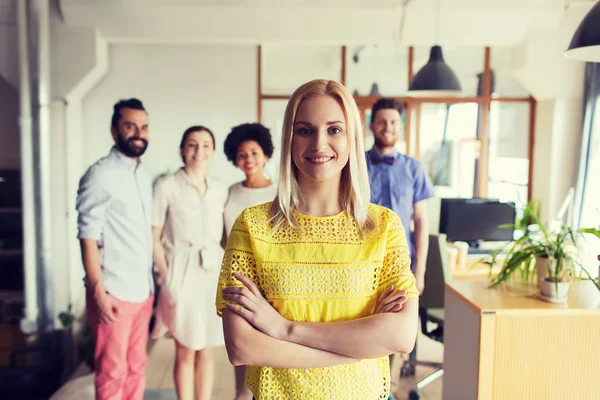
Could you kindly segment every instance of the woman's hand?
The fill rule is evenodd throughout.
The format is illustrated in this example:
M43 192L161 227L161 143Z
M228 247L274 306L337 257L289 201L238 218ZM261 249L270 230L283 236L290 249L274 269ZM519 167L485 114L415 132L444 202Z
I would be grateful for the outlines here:
M262 295L254 282L244 275L235 273L234 276L243 283L245 287L232 287L223 289L223 299L235 302L243 307L226 302L226 307L245 319L257 329L267 335L277 339L283 339L289 331L290 325L290 321L281 316L268 302Z
M406 296L406 290L398 291L394 293L394 286L392 285L383 293L382 293L378 299L377 304L375 311L375 314L383 313L398 312L402 309L403 305L407 300Z
M168 272L167 267L163 266L159 266L158 268L158 272L160 281L159 284L166 284L168 275Z

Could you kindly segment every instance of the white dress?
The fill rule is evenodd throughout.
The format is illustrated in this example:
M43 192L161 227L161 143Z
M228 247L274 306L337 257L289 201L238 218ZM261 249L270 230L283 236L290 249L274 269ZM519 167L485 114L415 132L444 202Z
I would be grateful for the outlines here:
M225 206L224 217L225 226L227 237L228 237L234 222L244 209L267 202L273 201L277 192L277 186L273 184L263 188L248 188L244 186L241 181L229 187L229 193L227 202Z
M154 190L153 213L153 227L163 227L163 237L168 267L168 274L166 282L162 284L156 311L156 324L151 337L155 338L164 334L166 327L177 341L188 348L196 350L224 345L224 340L221 320L214 311L216 291L223 255L223 250L220 245L223 231L223 213L227 195L227 191L224 186L213 180L207 178L207 190L203 196L199 190L189 179L185 171L181 169L157 182Z

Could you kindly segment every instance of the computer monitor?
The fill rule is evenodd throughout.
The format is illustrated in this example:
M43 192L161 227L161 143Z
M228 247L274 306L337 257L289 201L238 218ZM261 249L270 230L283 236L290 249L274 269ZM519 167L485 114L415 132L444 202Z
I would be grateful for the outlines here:
M502 225L511 225L515 223L516 211L513 203L503 203L496 199L466 199L446 198L441 200L440 221L439 232L447 234L447 241L465 241L472 247L478 247L478 242L489 241L509 241L513 240L514 227L498 227Z

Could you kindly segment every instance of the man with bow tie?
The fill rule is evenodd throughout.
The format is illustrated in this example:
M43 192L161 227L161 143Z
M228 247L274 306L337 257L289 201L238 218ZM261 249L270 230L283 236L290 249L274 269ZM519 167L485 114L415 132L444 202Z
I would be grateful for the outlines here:
M371 110L371 121L369 126L374 136L375 142L373 148L366 153L367 163L371 188L371 202L391 209L401 218L411 255L411 268L415 276L417 288L422 295L424 288L424 280L429 239L426 200L434 195L433 186L429 177L418 160L398 152L395 147L397 140L404 128L401 116L404 109L403 105L394 99L388 98L382 98L375 102ZM416 360L416 347L410 355L409 360ZM410 366L408 374L414 375L414 366ZM394 356L390 355L390 366ZM394 400L391 394L387 400ZM413 229L410 222L414 222Z
M428 228L426 200L434 195L433 186L429 177L419 161L397 151L395 145L404 128L401 116L404 109L403 105L394 99L388 98L381 98L372 106L370 128L373 133L375 141L374 147L367 152L367 162L371 187L371 202L391 209L401 218L406 234L412 261L411 267L416 279L416 286L421 294L424 289L424 279L428 246ZM413 221L414 230L410 228Z

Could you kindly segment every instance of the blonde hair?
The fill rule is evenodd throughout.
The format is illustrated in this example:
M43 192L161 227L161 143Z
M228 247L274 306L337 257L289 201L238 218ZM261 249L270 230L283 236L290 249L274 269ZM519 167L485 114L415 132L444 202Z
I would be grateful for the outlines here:
M288 102L285 113L282 132L282 141L278 193L270 208L269 215L274 231L283 226L297 228L297 221L292 212L299 206L300 198L299 188L297 180L297 169L292 158L292 147L293 129L297 111L301 102L306 99L318 96L329 96L335 99L343 109L346 120L346 128L349 144L349 159L342 171L340 190L340 204L350 219L354 219L360 232L375 228L375 222L369 213L370 193L369 181L363 140L364 132L359 110L353 97L345 87L336 81L320 80L313 80L302 85L294 92Z

